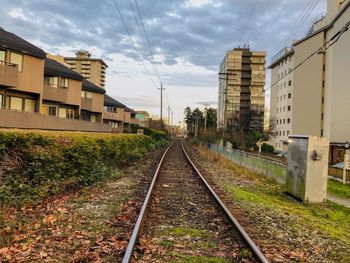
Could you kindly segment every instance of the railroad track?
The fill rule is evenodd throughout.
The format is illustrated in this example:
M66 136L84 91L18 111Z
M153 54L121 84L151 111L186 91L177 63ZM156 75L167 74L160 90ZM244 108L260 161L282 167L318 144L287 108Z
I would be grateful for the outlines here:
M188 156L181 140L175 140L165 151L159 163L142 206L122 262L126 263L134 261L145 262L153 261L162 262L167 262L169 257L179 257L185 262L190 260L192 255L199 258L203 261L223 258L231 262L239 261L243 258L256 262L268 262L264 256L243 228L207 182ZM145 248L141 252L139 243Z

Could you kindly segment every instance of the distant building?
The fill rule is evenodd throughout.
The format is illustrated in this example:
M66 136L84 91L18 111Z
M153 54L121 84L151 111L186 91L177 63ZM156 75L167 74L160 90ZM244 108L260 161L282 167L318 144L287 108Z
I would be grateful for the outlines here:
M76 57L65 57L64 60L69 66L73 70L77 72L83 76L83 77L96 85L100 87L105 87L106 74L106 70L108 67L106 63L102 59L98 58L91 58L91 53L87 51L81 50L76 52Z
M220 66L219 79L218 112L217 128L226 130L228 126L241 125L249 120L250 128L256 130L262 130L264 125L264 105L265 65L266 52L260 51L252 51L248 48L236 48L233 50L229 50L223 60Z
M136 119L138 119L139 123L140 126L143 127L149 127L149 122L150 116L148 112L146 111L136 111Z

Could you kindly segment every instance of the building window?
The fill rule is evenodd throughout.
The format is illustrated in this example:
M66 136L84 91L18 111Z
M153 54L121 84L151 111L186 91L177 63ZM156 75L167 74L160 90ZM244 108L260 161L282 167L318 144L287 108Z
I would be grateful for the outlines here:
M284 95L284 101L286 99L286 95Z
M291 106L288 106L288 111L291 111Z
M58 113L58 117L63 118L67 118L67 109L65 108L59 108Z
M86 91L82 91L81 96L83 98L87 98L92 99L93 95L92 97L92 92Z
M285 88L287 83L285 81L284 86Z
M63 88L68 88L69 84L69 82L68 78L63 78L63 76L60 80L60 87Z
M325 81L322 81L322 87L325 87Z
M285 136L285 131L283 131L283 136Z
M1 62L5 62L6 60L6 54L5 50L0 50L0 60L0 64L3 64Z
M283 119L283 124L285 124L285 119Z
M287 136L291 135L290 134L290 131L287 131Z
M323 129L321 129L321 137L323 137Z
M58 87L58 77L46 76L44 78L44 82L45 86L54 87Z
M291 121L291 119L289 117L287 120L288 125Z
M288 83L289 87L290 86L292 85L292 81L290 80Z
M21 72L22 72L23 68L23 55L17 53L11 52L10 55L10 63L16 64L18 67L18 71Z
M19 97L9 97L9 108L15 110L22 111L23 109L23 99Z
M45 105L43 105L43 114L53 116L57 116L57 115L58 109L57 111L57 106Z
M0 94L0 108L4 107L3 106L3 94Z
M291 96L291 93L288 93L288 97L290 100Z
M324 120L324 113L322 113L321 116L321 120Z
M72 109L67 109L67 118L70 119L74 119L74 110Z
M324 104L324 97L322 97L322 104Z
M24 111L29 112L35 112L36 110L36 100L32 99L25 99L24 102L25 102L24 105Z

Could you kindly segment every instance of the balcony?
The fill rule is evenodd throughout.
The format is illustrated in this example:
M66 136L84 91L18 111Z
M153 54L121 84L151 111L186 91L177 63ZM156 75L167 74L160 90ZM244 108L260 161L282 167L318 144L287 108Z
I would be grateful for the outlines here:
M119 121L123 122L124 121L123 114L123 113L120 114L116 112L108 112L104 111L103 114L103 119L110 120Z
M43 96L44 100L48 100L60 102L66 102L68 97L68 89L66 88L61 88L56 86L44 84Z
M3 86L9 87L13 87L17 86L18 76L18 66L14 64L2 61L0 61L0 85Z
M81 101L81 109L89 111L92 111L93 104L93 100L90 98L82 98Z

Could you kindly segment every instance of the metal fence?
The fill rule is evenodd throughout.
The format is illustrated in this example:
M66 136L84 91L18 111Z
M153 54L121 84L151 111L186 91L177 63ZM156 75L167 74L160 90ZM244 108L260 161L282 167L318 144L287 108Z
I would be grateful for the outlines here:
M271 178L275 179L279 183L284 184L286 176L286 165L285 163L263 157L253 154L242 151L221 146L215 144L211 144L200 142L200 145L207 148L211 151L219 154L225 157L240 166L244 167L257 173L259 173Z

